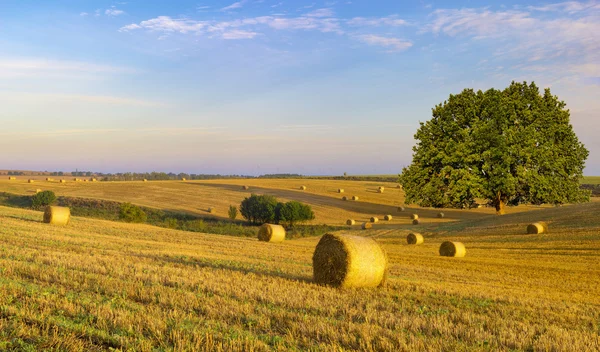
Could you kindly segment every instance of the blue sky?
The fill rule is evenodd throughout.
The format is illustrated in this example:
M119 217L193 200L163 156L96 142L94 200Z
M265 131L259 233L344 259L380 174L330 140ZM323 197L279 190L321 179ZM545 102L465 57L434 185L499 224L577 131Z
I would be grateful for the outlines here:
M540 87L548 87L568 104L576 133L591 152L585 174L600 175L600 34L600 1L488 1L296 1L274 0L210 1L51 1L3 0L0 6L0 149L0 168L17 169L121 171L162 171L252 174L292 172L306 174L395 174L411 161L413 137L419 122L429 120L432 107L465 88L505 88L513 80L535 81Z

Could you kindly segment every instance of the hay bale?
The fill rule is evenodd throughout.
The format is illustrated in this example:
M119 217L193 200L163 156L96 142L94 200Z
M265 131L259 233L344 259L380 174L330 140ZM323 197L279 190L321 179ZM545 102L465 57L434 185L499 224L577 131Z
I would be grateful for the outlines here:
M216 209L213 207L209 207L208 210L208 212L212 214L216 213Z
M401 206L397 208L397 211L400 212L404 212L405 210L405 208Z
M285 240L286 232L283 226L264 223L260 228L258 234L258 238L260 241L271 242L282 242Z
M147 179L143 179L143 182L148 182L148 180Z
M437 218L444 218L445 216L446 215L442 212L441 212L437 214Z
M343 196L342 199L343 201L347 201L349 199L345 196Z
M382 193L385 191L381 189L379 189L378 188L377 193Z
M548 231L548 226L546 222L534 222L536 223L529 224L527 227L527 233L530 234L538 234L547 233Z
M344 189L340 189L342 188L338 189L338 193L344 193Z
M409 234L407 237L407 243L410 245L418 245L424 243L424 238L421 234L417 233L409 233Z
M419 219L419 218L418 214L411 214L410 218L413 220Z
M60 183L66 183L66 180L62 179L61 178Z
M300 187L300 190L304 190L303 191L307 189L307 187L303 185L303 186Z
M346 224L350 226L355 225L356 221L355 223L355 220L352 219L348 219L346 222Z
M68 225L70 221L70 209L66 207L48 206L45 210L44 215L43 222L54 225Z
M47 183L48 182L51 182L55 180L51 178L46 178Z
M396 186L396 188L401 189L403 188L402 185L400 185L400 184Z
M393 220L392 219L392 215L385 215L384 218L384 220L389 221Z
M375 223L379 222L379 219L376 217L371 217L370 220L371 223Z
M97 182L97 179L96 178L92 178L91 181L92 182Z
M466 249L463 243L459 242L452 242L448 241L442 243L439 250L439 254L442 256L453 257L464 257L466 254Z
M31 184L35 182L35 180L31 179L29 179L28 182L29 183Z
M16 180L16 177L10 176L9 175L8 180Z
M35 193L37 194L43 191L40 189L36 189Z
M357 196L353 196L352 199L354 201L358 201L359 199L359 197Z
M360 236L337 234L326 234L320 240L313 255L313 274L315 283L344 288L355 287L379 287L384 285L387 274L388 259L383 249L374 239Z
M418 225L420 224L420 220L418 219L414 219L412 222L413 225Z
M249 188L249 186L245 185L243 186L242 187L243 190L248 190Z
M184 181L188 180L185 178L180 179L183 181Z
M370 229L372 228L372 224L369 222L364 222L361 226L361 227L363 230Z
M385 187L381 186L377 188L379 189L378 190L382 192L385 190Z

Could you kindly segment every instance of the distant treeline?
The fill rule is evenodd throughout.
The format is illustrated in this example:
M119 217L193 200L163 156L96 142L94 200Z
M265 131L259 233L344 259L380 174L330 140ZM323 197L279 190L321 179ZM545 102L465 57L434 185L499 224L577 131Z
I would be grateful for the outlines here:
M157 172L152 172L150 173L122 173L110 174L98 173L97 176L102 181L121 181L144 180L142 179L151 180L179 180L183 179L190 180L228 179L233 178L237 179L242 178L254 178L253 176L237 175L204 174L171 173Z

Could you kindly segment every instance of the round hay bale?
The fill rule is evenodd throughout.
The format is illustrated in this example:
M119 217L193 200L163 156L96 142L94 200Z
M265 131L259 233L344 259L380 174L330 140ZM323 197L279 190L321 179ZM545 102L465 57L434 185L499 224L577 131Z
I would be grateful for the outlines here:
M70 221L70 209L66 207L48 206L45 210L44 215L43 222L54 225L68 225Z
M92 178L91 181L92 182L97 182L97 179L96 178Z
M62 179L61 178L60 183L66 183L66 180Z
M364 222L361 226L361 227L363 230L370 229L372 228L372 224L369 222Z
M530 234L538 234L547 233L548 231L548 226L546 222L534 222L536 223L529 224L527 227L527 233Z
M243 190L248 190L249 188L249 186L245 185L243 186L242 187Z
M442 212L441 212L437 214L437 217L440 218L444 218L445 216L446 215Z
M410 218L413 220L415 220L419 219L419 218L418 214L411 214Z
M16 177L10 176L9 175L8 180L16 180Z
M413 225L418 225L420 224L420 220L418 219L414 219L412 222Z
M307 187L303 185L303 186L300 187L300 190L304 190L303 191L307 189Z
M184 181L188 180L185 178L180 179L183 181Z
M384 220L389 221L393 220L392 219L392 215L385 215L384 218Z
M400 184L396 186L397 187L395 188L402 189L402 184L401 186Z
M344 193L344 189L340 189L342 188L338 189L338 193Z
M35 182L35 180L31 179L29 179L28 182L29 183L31 184Z
M35 193L37 194L43 191L40 189L36 189Z
M378 188L377 193L382 193L385 191L381 189L379 189Z
M375 223L379 222L379 219L376 217L371 217L370 220L371 223Z
M418 245L424 243L424 238L421 234L417 233L409 233L409 234L407 237L407 243L410 245Z
M148 182L148 180L147 179L143 179L143 182Z
M325 234L317 245L313 257L313 271L314 281L318 284L328 285L341 288L358 287L379 287L384 285L387 274L388 259L383 249L374 239L358 236L335 234Z
M355 220L351 219L349 219L346 221L346 225L353 226L351 225L355 225L356 221L355 223Z
M385 187L381 186L377 188L379 189L378 190L383 192L385 189Z
M347 201L349 199L345 196L343 196L342 199L343 201Z
M357 196L353 196L352 199L354 201L358 201L359 199L359 197Z
M286 232L283 226L264 223L260 228L258 234L258 240L266 242L282 242L285 240Z
M397 208L398 212L404 212L405 210L405 208L401 206Z
M216 212L216 209L213 207L209 207L208 210L208 212L212 214Z
M466 249L463 243L459 242L453 242L447 241L442 243L439 250L439 254L442 256L453 257L464 257L466 254Z

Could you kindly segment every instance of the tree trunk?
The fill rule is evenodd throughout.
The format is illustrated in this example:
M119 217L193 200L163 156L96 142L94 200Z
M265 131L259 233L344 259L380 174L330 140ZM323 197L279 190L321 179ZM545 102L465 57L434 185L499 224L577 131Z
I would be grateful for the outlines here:
M502 200L500 191L499 193L498 191L497 196L495 203L496 213L498 215L504 215L505 213L505 204L504 200Z

